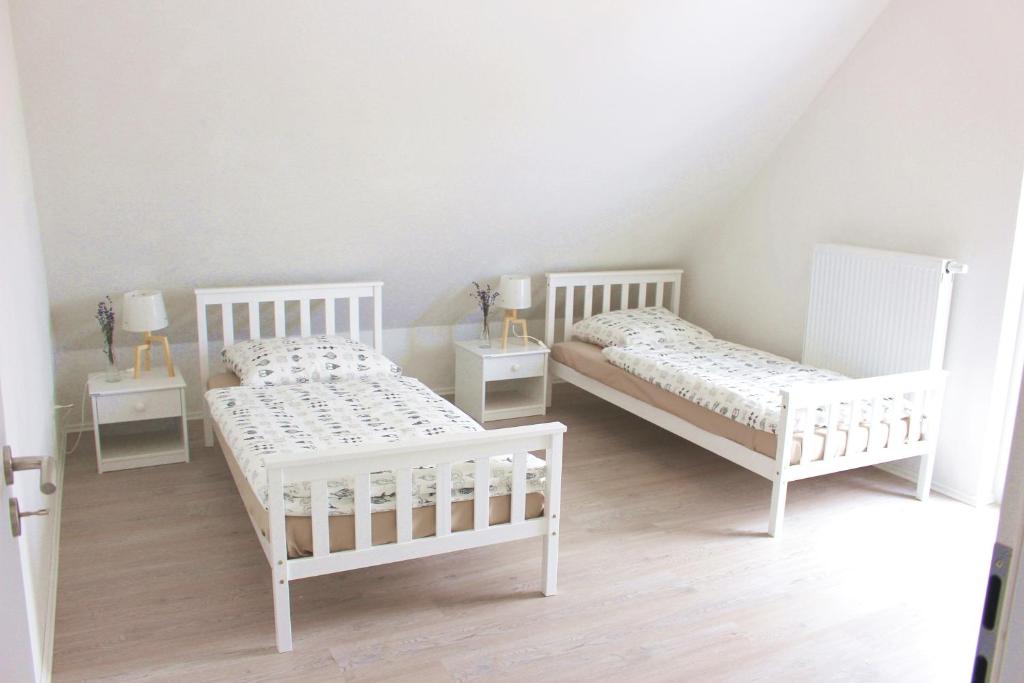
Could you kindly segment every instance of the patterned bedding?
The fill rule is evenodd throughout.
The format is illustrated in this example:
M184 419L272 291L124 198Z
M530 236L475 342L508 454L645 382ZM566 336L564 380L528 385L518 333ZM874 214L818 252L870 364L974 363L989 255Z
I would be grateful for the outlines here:
M781 410L780 390L799 383L831 382L848 378L838 373L801 364L789 359L719 339L694 337L688 340L658 346L641 344L624 347L606 347L602 352L610 363L687 400L754 429L777 433ZM884 403L881 419L887 421L896 417L896 401L888 398ZM839 427L845 429L850 424L850 410L848 404L842 404L837 422ZM858 423L870 419L870 404L862 401L858 406ZM814 416L815 427L825 426L827 419L827 412L822 407ZM806 415L797 415L796 431L806 431ZM906 417L910 412L901 400L900 417Z
M212 389L205 394L211 414L249 484L264 506L268 505L265 459L278 453L399 442L407 440L483 430L470 417L411 377L397 376L355 379L340 382L261 387L242 386ZM395 510L395 479L392 471L371 474L371 507L373 512ZM329 514L335 515L352 514L354 506L353 480L346 478L328 483ZM422 507L434 504L436 489L435 468L413 469L413 506ZM491 459L490 496L502 496L511 493L512 459L510 455ZM452 466L452 501L471 500L475 489L473 463L459 463ZM286 485L285 496L286 515L310 515L309 483ZM528 454L526 492L531 493L544 491L544 461Z

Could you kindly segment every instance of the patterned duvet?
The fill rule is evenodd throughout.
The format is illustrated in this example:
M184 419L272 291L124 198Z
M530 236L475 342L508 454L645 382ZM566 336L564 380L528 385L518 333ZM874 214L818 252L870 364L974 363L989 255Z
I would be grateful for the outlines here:
M411 377L392 376L327 383L312 383L260 388L243 386L212 389L205 394L211 414L252 489L266 507L268 501L265 459L278 453L311 451L348 446L391 443L482 430L470 417ZM392 471L371 474L371 504L373 512L395 510L395 480ZM329 512L333 515L352 514L354 505L353 482L346 478L328 483ZM433 506L436 492L434 468L413 469L413 502L415 507ZM491 459L490 496L502 496L511 493L512 456L500 456ZM459 463L452 466L452 501L471 500L474 492L474 464ZM288 485L285 490L286 515L310 515L309 483ZM526 492L531 493L544 491L544 461L528 454Z
M799 383L831 382L848 378L838 373L801 364L789 359L716 338L693 337L689 339L658 346L642 344L623 347L605 347L602 352L610 363L689 401L752 428L773 433L777 433L781 410L780 390ZM888 398L883 405L883 420L893 420L896 402ZM849 406L842 403L838 420L839 427L845 429L849 423ZM859 404L859 423L870 418L870 407L866 401ZM826 411L820 408L814 417L816 427L825 426L827 418ZM805 431L806 416L798 415L797 431ZM909 415L906 402L901 401L900 418Z

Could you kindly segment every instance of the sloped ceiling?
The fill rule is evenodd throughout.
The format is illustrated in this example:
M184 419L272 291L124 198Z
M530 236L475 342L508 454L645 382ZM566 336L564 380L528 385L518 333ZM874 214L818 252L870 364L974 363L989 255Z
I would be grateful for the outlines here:
M64 348L95 347L94 303L103 295L149 285L166 291L176 339L194 339L192 287L378 278L386 282L386 326L456 323L474 311L465 289L471 279L495 280L502 272L676 264L687 235L745 185L887 3L883 0L680 2L353 2L241 3L224 0L70 2L66 0L14 0L12 11L57 342Z

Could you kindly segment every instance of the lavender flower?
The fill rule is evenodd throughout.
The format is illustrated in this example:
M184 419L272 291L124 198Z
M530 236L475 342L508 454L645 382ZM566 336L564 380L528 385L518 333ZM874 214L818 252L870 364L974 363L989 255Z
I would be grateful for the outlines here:
M110 364L114 365L113 336L115 325L115 315L112 302L109 296L107 296L98 303L96 317L104 337L104 351Z
M500 296L499 292L493 290L489 283L483 289L475 280L473 284L476 292L471 292L470 296L476 299L485 320L488 318L490 310L496 300Z

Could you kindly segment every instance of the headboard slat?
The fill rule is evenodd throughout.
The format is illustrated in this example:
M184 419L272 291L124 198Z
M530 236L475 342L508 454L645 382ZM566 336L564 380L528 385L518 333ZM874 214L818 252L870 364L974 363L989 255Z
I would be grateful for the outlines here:
M577 318L575 312L575 287L584 287L583 318L595 314L593 287L601 287L601 305L597 313L612 311L613 287L619 287L619 309L630 309L630 287L635 284L639 287L637 306L646 306L650 296L650 286L654 285L654 298L657 306L665 306L666 285L670 288L670 310L678 314L683 270L667 269L661 270L617 271L568 273L548 273L545 315L545 343L550 346L558 341L558 315L562 315L562 340L570 340L572 327ZM564 303L558 308L558 290L564 290Z
M334 336L336 334L335 307L336 300L332 297L329 297L324 300L324 306L325 334Z
M235 343L235 322L233 308L235 304L246 304L249 312L249 334L252 339L262 338L262 303L272 304L273 337L287 337L287 301L299 301L300 328L303 335L309 335L312 328L311 300L324 300L325 331L336 333L335 300L348 300L350 312L355 312L350 328L350 339L359 340L359 298L369 298L373 300L375 338L373 344L377 351L383 351L382 328L382 282L350 283L278 286L195 289L201 383L205 389L211 373L211 339L207 319L208 307L215 306L220 308L222 321L223 346Z
M352 298L354 299L349 299L349 335L352 340L356 341L360 341L360 321L359 304L358 299Z
M249 336L250 340L257 340L261 338L261 329L259 311L259 302L251 301L248 304L249 326Z
M286 336L286 324L285 303L283 299L274 301L274 337L282 337Z
M234 328L233 303L221 303L222 315L222 329L224 346L227 347L234 344Z
M564 317L564 339L569 339L571 336L571 330L574 320L574 294L575 286L571 285L566 287L565 296L565 308L566 314Z
M305 297L300 300L300 336L307 337L311 335L310 304L310 299Z

